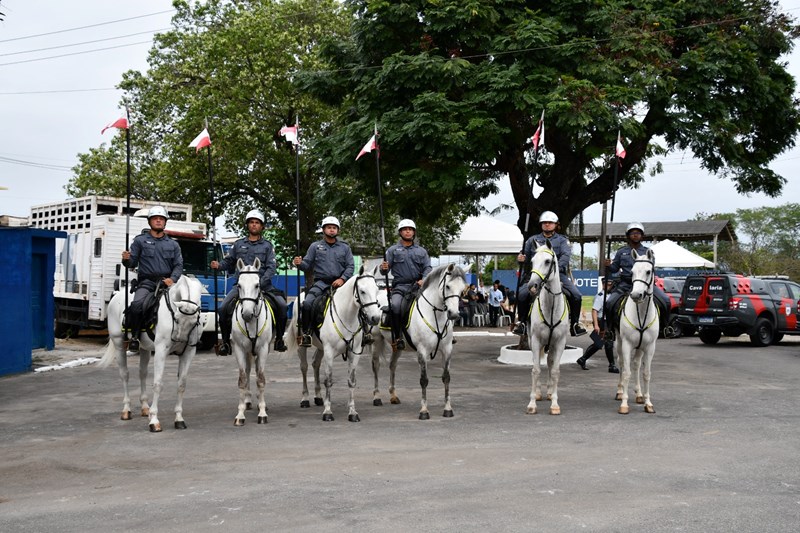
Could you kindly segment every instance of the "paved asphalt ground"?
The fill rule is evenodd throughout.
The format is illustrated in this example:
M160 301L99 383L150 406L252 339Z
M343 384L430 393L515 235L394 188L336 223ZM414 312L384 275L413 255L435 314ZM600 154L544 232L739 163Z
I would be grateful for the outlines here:
M530 368L501 365L495 360L508 337L460 337L452 367L453 419L441 417L443 392L437 358L429 390L432 420L419 421L418 368L414 354L406 353L398 366L400 405L389 405L385 369L381 376L384 406L373 407L370 362L360 361L357 400L361 423L347 422L345 364L337 359L333 394L335 422L322 422L320 406L300 410L301 388L297 359L289 357L268 362L268 425L256 425L254 410L243 429L232 426L238 400L236 360L199 352L192 365L184 406L188 430L173 430L175 355L167 362L169 380L160 404L164 433L149 434L146 418L120 421L121 387L116 368L80 367L0 378L0 532L216 531L712 531L797 531L800 520L800 393L800 337L763 350L751 348L744 337L705 347L696 337L659 342L653 366L653 397L656 414L647 415L633 402L631 415L617 415L616 376L608 373L601 353L592 358L588 372L571 363L562 367L560 392L561 416L524 414L530 391ZM63 341L55 351L36 354L40 364L101 353L102 338Z

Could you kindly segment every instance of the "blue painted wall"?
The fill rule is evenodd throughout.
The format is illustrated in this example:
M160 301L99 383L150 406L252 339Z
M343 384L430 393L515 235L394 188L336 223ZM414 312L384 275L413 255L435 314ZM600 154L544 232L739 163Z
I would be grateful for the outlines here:
M55 266L55 238L66 238L66 233L30 228L18 228L0 227L0 308L5 313L0 323L0 337L3 341L3 348L0 352L0 375L29 371L32 365L32 349L45 348L49 350L54 349L54 305L53 290Z

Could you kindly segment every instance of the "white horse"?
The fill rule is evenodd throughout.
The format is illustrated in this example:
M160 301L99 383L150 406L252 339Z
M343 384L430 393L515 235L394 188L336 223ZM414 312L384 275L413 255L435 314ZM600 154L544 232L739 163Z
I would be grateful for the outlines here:
M453 337L453 321L459 319L458 300L466 285L465 275L461 267L451 264L437 267L425 278L411 308L408 329L408 335L416 349L420 372L420 383L422 390L421 408L419 414L420 421L430 419L427 402L428 371L426 365L440 353L443 369L442 379L445 389L445 403L443 417L454 417L450 396L450 367ZM382 357L386 350L391 347L391 331L378 328L373 347L373 370L374 378L373 405L383 405L379 394L378 373ZM390 362L390 402L395 405L400 403L395 387L395 372L400 353L394 349ZM414 350L409 346L405 350Z
M317 397L314 402L319 406L319 370L321 364L324 372L325 395L321 402L324 407L323 414L323 421L334 421L331 409L330 393L332 384L333 361L336 355L342 354L348 362L348 384L350 393L348 421L360 422L354 403L354 394L356 383L356 369L360 356L363 352L362 343L364 334L381 319L377 300L378 288L375 278L378 273L378 266L369 273L364 273L363 266L358 275L352 277L343 285L334 291L329 305L326 310L318 336L313 336L313 344L316 349L314 365L317 388ZM298 345L296 335L289 335L287 345L290 351L297 350L303 373L304 395L301 407L309 407L306 375L307 369L307 349ZM294 301L293 317L288 329L292 331L296 324L300 299Z
M653 295L655 260L652 250L648 250L646 255L640 255L632 249L634 263L632 269L632 289L625 301L617 325L617 340L615 344L620 368L620 377L617 389L616 399L621 401L618 413L629 414L628 397L628 384L632 371L636 376L636 385L635 389L636 403L643 404L645 412L656 413L650 398L649 388L651 376L651 364L659 331L659 318ZM644 362L642 374L644 388L642 390L639 371Z
M154 341L145 333L140 334L139 369L141 392L141 416L149 416L149 427L151 432L160 432L162 428L158 416L158 401L163 385L163 376L167 354L179 354L177 398L175 409L175 429L183 429L187 427L182 415L182 404L188 373L202 330L200 326L200 309L202 285L198 280L183 275L173 286L166 290L159 303ZM131 420L131 410L128 383L129 376L122 324L124 305L124 294L118 291L108 304L108 321L109 341L104 356L98 364L101 368L107 367L112 360L116 360L124 390L122 420ZM149 359L155 351L154 361L153 406L148 406L146 388Z
M243 426L245 422L245 410L251 408L250 373L253 362L256 367L256 382L258 390L257 398L259 411L257 420L259 424L266 424L269 420L266 412L265 389L266 382L265 367L273 335L272 316L266 300L261 291L259 270L262 264L257 257L253 265L245 265L241 258L237 260L239 297L232 318L231 348L239 367L239 376L238 380L239 394L238 412L234 421L234 426Z
M527 407L527 414L537 414L536 401L542 399L539 381L541 371L540 366L541 355L546 351L549 376L547 386L547 398L551 401L550 415L561 415L561 410L558 404L558 385L560 374L560 362L567 340L569 325L569 311L566 295L563 293L559 275L558 260L548 239L545 245L539 246L532 257L531 276L527 289L536 296L531 306L531 317L528 329L530 349L533 355L532 386L530 401Z

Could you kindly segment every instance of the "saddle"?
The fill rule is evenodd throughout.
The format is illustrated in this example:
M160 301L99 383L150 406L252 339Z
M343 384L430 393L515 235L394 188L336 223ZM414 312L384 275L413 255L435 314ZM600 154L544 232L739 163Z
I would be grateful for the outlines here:
M159 282L154 292L147 295L143 300L141 306L141 331L145 332L151 340L155 340L155 328L158 322L158 310L161 298L168 289L162 282ZM128 312L131 308L130 306L123 312L123 331L130 332L131 330L126 325ZM135 292L136 286L135 284L131 287L131 292Z
M405 294L401 303L401 322L403 325L404 332L410 324L410 320L411 310L418 291L418 289L414 289L409 293ZM383 329L390 330L391 328L390 305L383 309L381 317L380 328Z

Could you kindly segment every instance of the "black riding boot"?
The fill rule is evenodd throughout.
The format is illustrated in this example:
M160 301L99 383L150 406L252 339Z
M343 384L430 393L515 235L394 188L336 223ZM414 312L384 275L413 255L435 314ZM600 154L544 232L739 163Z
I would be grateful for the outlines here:
M580 324L581 302L580 298L574 299L570 302L570 321L571 325L570 330L571 336L580 336L586 334L587 330Z
M609 363L608 372L611 373L619 373L619 369L616 365L613 350L613 344L609 342L605 342L605 348L604 346L607 359Z
M227 356L231 354L231 349L230 342L232 327L232 317L222 315L220 318L219 324L221 332L222 342L218 350L218 355L223 356Z
M304 312L301 317L301 325L302 333L301 340L298 346L305 347L310 347L312 340L311 336L310 331L311 318L310 313Z
M130 331L130 339L127 350L133 352L139 351L139 340L141 325L139 318L135 312L130 312L130 308L125 314L124 320L126 329Z
M392 312L391 315L391 322L392 336L395 342L395 349L399 351L405 349L405 343L403 338L402 323L402 318Z
M277 352L284 352L288 349L283 339L286 327L287 320L287 316L283 313L276 313L275 336L275 341L274 345Z
M522 302L518 301L518 321L513 329L512 333L521 336L526 334L526 326L528 322L528 316L530 309L531 304L530 300Z

